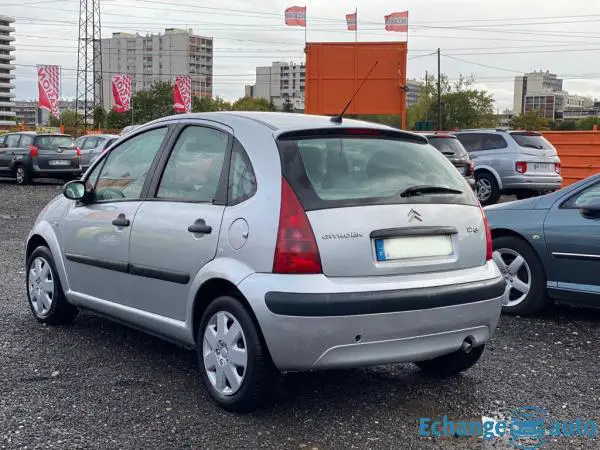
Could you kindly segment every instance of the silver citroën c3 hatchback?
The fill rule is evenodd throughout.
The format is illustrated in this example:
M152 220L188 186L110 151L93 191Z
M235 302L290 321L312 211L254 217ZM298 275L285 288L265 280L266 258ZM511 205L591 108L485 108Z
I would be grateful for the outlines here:
M225 409L248 412L266 399L282 372L413 362L429 374L454 375L477 363L498 322L505 283L493 261L488 224L472 189L450 162L421 136L379 125L345 119L339 124L327 117L271 113L207 113L161 118L134 130L94 162L82 179L65 184L63 195L50 202L40 214L27 240L27 292L32 312L39 321L50 324L68 323L81 307L198 351L200 373L212 398Z

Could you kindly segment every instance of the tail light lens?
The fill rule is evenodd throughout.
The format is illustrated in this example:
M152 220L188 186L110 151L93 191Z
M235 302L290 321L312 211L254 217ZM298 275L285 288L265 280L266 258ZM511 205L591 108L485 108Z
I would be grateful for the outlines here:
M282 177L282 186L279 224L273 266L273 273L292 274L309 274L322 273L322 269L319 252L312 228L302 205L294 192L285 179Z
M469 164L467 170L466 175L472 175L474 171L474 163L473 161L469 161Z
M483 218L486 237L486 261L493 260L493 250L491 230L489 224L488 220L482 207L480 206L481 213Z
M559 163L555 163L555 172L558 174L562 173L561 172L561 164Z
M78 148L77 146L76 151L77 156L81 156L81 151L79 147Z
M35 157L39 156L39 151L37 147L33 145L30 145L29 149L29 153L31 157Z
M515 171L518 173L523 174L527 172L527 163L523 161L520 161L515 163Z

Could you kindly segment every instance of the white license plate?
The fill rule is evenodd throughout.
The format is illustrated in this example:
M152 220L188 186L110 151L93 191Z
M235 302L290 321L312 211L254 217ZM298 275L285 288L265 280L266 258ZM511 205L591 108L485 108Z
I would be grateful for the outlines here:
M539 172L550 172L554 171L554 164L546 163L534 163L533 165L534 171Z
M440 235L436 236L413 236L384 239L375 239L376 256L378 261L385 261L402 259L423 258L449 256L453 254L453 250L452 239L450 235Z
M50 160L49 163L49 165L54 166L67 166L71 165L71 161L69 160Z

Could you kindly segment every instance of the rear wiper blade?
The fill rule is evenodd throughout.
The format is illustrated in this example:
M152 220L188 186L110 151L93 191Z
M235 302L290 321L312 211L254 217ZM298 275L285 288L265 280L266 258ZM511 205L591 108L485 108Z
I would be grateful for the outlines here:
M435 193L444 194L462 194L463 192L459 190L446 187L442 186L430 185L422 185L410 187L406 189L400 193L400 197L405 197L418 196L428 194L437 194Z
M530 144L524 144L523 146L525 147L537 149L543 149L543 147L538 145Z

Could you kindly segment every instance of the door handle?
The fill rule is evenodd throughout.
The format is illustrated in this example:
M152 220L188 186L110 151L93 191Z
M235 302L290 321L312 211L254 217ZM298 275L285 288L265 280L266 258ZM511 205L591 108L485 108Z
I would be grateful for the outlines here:
M130 220L126 218L125 214L120 213L112 222L113 225L119 227L126 227L130 226Z
M205 219L197 219L193 224L188 227L188 231L192 233L205 234L211 234L212 230L212 226L206 225Z

